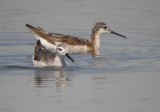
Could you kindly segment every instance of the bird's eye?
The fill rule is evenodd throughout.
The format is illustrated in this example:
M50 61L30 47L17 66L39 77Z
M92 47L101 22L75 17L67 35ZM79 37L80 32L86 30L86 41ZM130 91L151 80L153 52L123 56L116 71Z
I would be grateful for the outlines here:
M102 27L106 30L107 28L107 26Z

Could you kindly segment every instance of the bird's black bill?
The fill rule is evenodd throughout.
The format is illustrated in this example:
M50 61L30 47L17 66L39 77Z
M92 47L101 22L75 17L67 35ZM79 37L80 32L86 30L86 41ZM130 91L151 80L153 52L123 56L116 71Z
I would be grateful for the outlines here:
M65 54L67 58L68 57L72 62L74 62L73 58L70 57L68 53Z
M125 36L120 34L113 31L111 31L111 33L122 37L124 38L128 38Z

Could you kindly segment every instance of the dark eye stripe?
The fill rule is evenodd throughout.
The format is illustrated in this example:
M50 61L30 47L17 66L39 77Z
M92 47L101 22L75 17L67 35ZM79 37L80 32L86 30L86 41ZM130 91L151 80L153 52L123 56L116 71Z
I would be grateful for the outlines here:
M62 51L62 49L60 48L57 49L60 51Z

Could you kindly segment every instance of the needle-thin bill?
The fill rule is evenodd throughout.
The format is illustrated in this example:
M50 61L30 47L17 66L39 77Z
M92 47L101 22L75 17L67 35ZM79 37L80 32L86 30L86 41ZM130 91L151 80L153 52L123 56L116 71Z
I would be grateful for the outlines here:
M74 61L74 59L70 57L68 53L65 54L67 58L68 57L73 63Z
M111 33L122 37L124 38L128 38L127 37L116 32L112 31L111 32Z

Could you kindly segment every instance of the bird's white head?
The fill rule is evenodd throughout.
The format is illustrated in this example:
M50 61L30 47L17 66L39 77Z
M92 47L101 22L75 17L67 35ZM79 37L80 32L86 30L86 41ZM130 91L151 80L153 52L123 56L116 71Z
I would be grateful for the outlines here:
M67 46L64 44L59 44L56 49L56 51L57 55L61 56L65 56L71 60L73 63L74 61L72 57L71 59L71 57L68 53L68 46Z
M68 52L62 47L58 47L57 46L56 51L57 54L62 56L66 54Z

